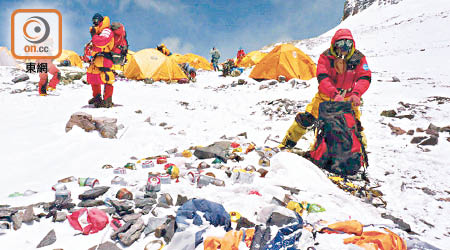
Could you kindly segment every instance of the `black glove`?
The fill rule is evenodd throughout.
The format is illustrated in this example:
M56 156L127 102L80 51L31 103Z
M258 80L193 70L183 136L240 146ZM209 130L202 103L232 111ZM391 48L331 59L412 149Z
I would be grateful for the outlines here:
M92 26L90 30L91 37L92 37L96 34L96 30L94 26Z

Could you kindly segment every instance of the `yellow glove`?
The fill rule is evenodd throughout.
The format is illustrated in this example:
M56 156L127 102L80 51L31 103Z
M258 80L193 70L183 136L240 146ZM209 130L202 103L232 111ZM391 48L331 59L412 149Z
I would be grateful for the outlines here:
M281 148L294 148L300 138L306 133L306 128L302 126L295 121L293 123L287 131L285 136L281 143L278 147Z

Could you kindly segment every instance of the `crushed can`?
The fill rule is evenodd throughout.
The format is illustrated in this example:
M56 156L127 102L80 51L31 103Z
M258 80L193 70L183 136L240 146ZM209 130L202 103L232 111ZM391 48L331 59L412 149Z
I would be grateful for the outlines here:
M126 169L124 168L119 167L119 168L114 169L113 173L116 174L126 174Z
M260 165L264 167L269 167L270 165L270 159L266 157L262 157L261 159L260 157L259 164Z
M159 177L162 185L163 184L170 184L171 182L171 176L168 174L162 174Z
M78 182L80 186L89 186L93 188L94 186L99 184L99 183L98 179L94 178L78 178Z
M153 161L151 160L147 160L149 161L144 161L142 164L142 168L153 168L155 165Z
M161 189L161 182L159 177L157 176L151 176L153 177L149 177L147 182L146 189L147 192L159 192Z
M124 178L119 176L115 176L111 181L111 184L114 185L120 185L124 186L128 184L127 183Z
M124 168L132 170L136 170L136 167L134 163L127 163L124 167Z
M167 162L167 158L165 157L158 157L157 160L157 164L166 164Z
M255 150L255 145L252 143L250 143L245 151L245 154L247 154L252 151Z
M272 158L275 154L275 153L272 149L268 149L264 151L264 157L269 158L269 159Z
M67 188L65 184L63 183L58 183L54 185L53 184L52 189L53 191L64 190L68 189Z
M190 182L192 184L198 183L197 182L200 175L200 172L195 170L192 170L190 171L186 174L187 178Z
M210 176L204 175L200 175L198 180L197 183L197 187L200 188L208 185L211 184L218 186L225 186L225 184L223 180L220 180Z
M71 177L67 177L63 179L59 180L58 179L58 183L66 183L73 182L77 180L74 176L69 176Z
M246 171L242 169L234 169L232 172L231 178L234 184L235 183L249 184L253 183L254 176L253 172Z
M199 163L198 167L196 168L199 169L199 170L202 169L210 168L210 165L203 161L204 162Z
M55 195L55 201L62 201L67 200L71 198L71 194L70 190L64 189L66 190L56 190Z
M192 157L192 152L189 150L185 150L182 152L182 156L186 158L188 158Z
M131 200L133 199L133 195L130 191L125 188L122 188L117 192L116 197L117 199L121 200L125 199L127 200Z

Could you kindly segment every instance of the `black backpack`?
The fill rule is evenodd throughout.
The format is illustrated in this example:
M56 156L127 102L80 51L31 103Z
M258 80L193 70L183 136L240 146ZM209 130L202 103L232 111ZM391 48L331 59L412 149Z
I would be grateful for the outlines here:
M316 125L316 141L312 150L308 152L308 156L313 163L331 172L341 175L355 175L362 166L368 167L368 162L364 147L362 143L361 131L361 126L356 119L350 102L342 102L324 101L319 106L319 116Z

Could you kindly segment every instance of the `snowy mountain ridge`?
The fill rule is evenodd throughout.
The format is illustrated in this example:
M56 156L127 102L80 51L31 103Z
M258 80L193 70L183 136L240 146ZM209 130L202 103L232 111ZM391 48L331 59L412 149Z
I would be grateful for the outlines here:
M345 5L344 3L344 8L342 20L345 20L347 17L355 15L371 6L372 4L376 3L379 5L383 5L396 4L403 0L346 0Z

